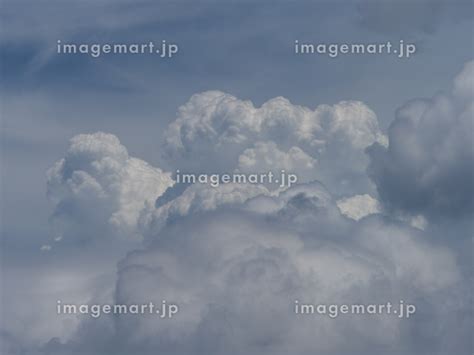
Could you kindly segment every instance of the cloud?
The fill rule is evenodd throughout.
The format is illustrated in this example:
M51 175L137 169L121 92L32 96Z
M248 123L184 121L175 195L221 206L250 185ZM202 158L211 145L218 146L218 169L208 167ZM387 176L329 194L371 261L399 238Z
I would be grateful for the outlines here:
M418 99L411 101L399 109L389 129L389 147L384 147L376 143L367 150L370 158L369 174L375 183L382 202L389 209L415 215L419 214L434 217L457 217L469 215L473 212L474 153L472 143L472 137L474 110L474 96L472 88L472 82L474 78L474 66L471 62L466 64L463 70L456 78L452 92L447 94L439 94L430 99Z
M300 181L310 181L316 178L318 169L316 160L297 147L292 147L286 152L281 151L274 142L257 142L253 147L245 150L238 158L238 171L251 174L256 172L263 173L275 170L276 165L283 170L290 172L297 172Z
M202 212L215 210L224 206L233 206L242 204L246 201L253 197L261 195L266 195L270 193L263 185L241 184L226 184L215 187L197 183L189 186L177 197L170 201L156 207L149 204L142 212L139 221L139 226L143 235L148 236L156 235L166 224L175 221L179 221L181 217Z
M251 199L242 205L215 209L202 208L179 217L179 223L169 220L145 249L130 253L119 265L115 303L161 302L163 298L181 305L179 314L171 320L161 320L151 316L122 315L108 318L115 332L103 331L107 338L98 341L90 334L79 333L74 341L45 348L54 354L73 350L96 354L99 344L108 344L108 352L150 354L158 352L174 354L273 354L321 352L338 354L347 352L368 354L392 351L406 354L419 353L417 339L412 337L409 330L419 331L431 322L438 322L449 310L467 307L468 303L454 306L439 302L457 289L460 276L453 253L444 247L430 245L430 236L410 227L374 215L357 222L343 217L338 211L335 202L319 183L293 187L277 195L256 197L270 199L276 208L256 209ZM293 313L294 301L317 303L338 303L397 302L401 299L419 302L421 316L412 320L404 320L391 316L329 318L320 316L298 316ZM447 331L440 338L437 331L425 333L430 345L422 350L439 349L441 339L448 344L467 345L465 335Z
M42 251L46 252L51 250L52 248L52 246L50 245L43 245L40 247L40 251Z
M348 198L344 198L337 201L337 205L343 215L344 215L355 220L359 220L364 217L373 214L377 213L381 211L378 201L368 194L362 195L356 195Z
M129 354L297 354L317 353L332 354L417 354L471 353L470 323L472 319L468 270L472 256L439 236L447 233L468 234L472 225L462 218L471 209L472 197L459 194L471 190L472 152L469 148L472 113L471 75L474 65L470 62L455 80L453 91L427 100L414 100L400 109L386 139L379 129L376 116L364 103L348 101L331 106L321 105L314 110L294 105L284 98L273 99L256 108L251 103L217 91L195 94L180 110L166 132L165 154L171 166L194 173L285 168L301 174L306 181L280 192L260 185L226 184L215 188L208 185L174 185L170 174L130 156L115 136L103 133L74 136L67 154L48 173L48 196L55 205L53 223L65 240L104 235L143 236L145 241L140 248L129 252L117 265L117 274L107 279L107 285L116 281L112 302L129 304L167 301L179 304L180 311L174 319L164 320L151 316L122 315L104 316L99 321L84 319L64 336L43 338L42 353ZM409 320L387 315L330 317L297 315L293 313L294 300L310 303L345 304L396 303L400 300L416 304L417 314ZM366 171L368 161L370 177L377 186L378 196L361 191L357 178L370 183ZM90 302L110 300L100 292L102 283L84 291ZM434 216L449 217L463 222L455 225L431 223ZM15 349L15 337L5 333L11 349Z
M127 237L133 236L140 211L144 208L146 203L153 203L169 187L173 185L171 174L154 167L139 159L130 157L126 149L114 135L99 132L92 134L81 134L72 138L69 148L65 157L54 164L47 174L47 182L48 198L54 205L54 213L52 217L53 232L55 236L60 235L66 240L83 241L106 238L112 234Z
M375 142L386 145L386 138L379 129L377 118L373 111L364 104L356 101L343 101L333 106L321 105L314 110L305 107L294 105L282 97L271 99L258 108L254 107L252 103L218 91L210 91L193 95L188 102L179 109L177 118L169 125L165 134L166 142L164 146L165 156L170 164L184 171L233 171L236 167L244 171L267 169L271 168L278 171L285 168L310 180L317 177L333 191L342 192L354 187L362 189L368 189L365 171L368 161L363 150Z

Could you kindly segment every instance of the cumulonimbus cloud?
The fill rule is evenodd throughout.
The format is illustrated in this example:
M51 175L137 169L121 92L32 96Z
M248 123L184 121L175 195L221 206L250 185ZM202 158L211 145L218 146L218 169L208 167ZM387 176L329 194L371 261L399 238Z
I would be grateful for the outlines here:
M76 223L77 230L97 230L98 226L120 226L125 233L140 233L146 242L141 249L130 252L119 264L113 302L133 304L167 299L180 305L180 312L174 319L164 321L152 316L117 315L83 322L78 332L68 339L50 341L43 349L51 354L83 353L198 354L304 354L317 352L331 354L376 354L387 352L410 354L455 352L463 355L470 346L470 334L467 325L472 319L464 269L468 263L455 250L433 238L434 229L414 228L398 217L401 210L415 216L449 215L448 208L464 209L451 214L452 218L472 212L471 197L461 197L460 192L472 187L463 184L473 163L468 127L472 127L471 62L456 80L452 93L429 100L414 101L400 109L389 131L389 143L379 129L375 114L361 102L345 102L312 110L293 105L283 98L273 99L256 109L251 103L220 92L208 92L195 95L179 111L178 118L167 128L166 155L177 168L198 172L292 168L311 181L313 167L322 181L302 182L283 191L272 190L260 185L192 185L172 193L164 192L174 184L169 174L130 157L116 137L102 133L74 137L67 155L49 171L49 194L56 207L53 218ZM367 317L351 316L334 319L316 315L301 317L292 312L295 300L311 303L347 304L396 302L403 300L416 304L419 313L409 320L387 315ZM380 201L359 191L360 185L353 184L342 198L332 191L351 175L369 180L365 170L370 160L370 174L380 194Z

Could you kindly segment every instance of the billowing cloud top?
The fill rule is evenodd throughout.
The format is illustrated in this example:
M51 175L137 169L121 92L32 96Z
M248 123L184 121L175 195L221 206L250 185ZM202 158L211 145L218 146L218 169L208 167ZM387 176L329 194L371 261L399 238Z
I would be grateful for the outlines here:
M146 203L153 203L165 190L173 184L170 173L165 173L161 170L153 167L141 160L129 156L127 150L114 135L99 132L92 134L81 134L71 139L71 143L66 156L55 164L48 172L48 196L55 206L55 211L52 219L55 233L78 239L100 239L112 233L122 235L133 233L140 211L144 208Z
M314 110L293 104L283 97L278 97L268 101L258 109L249 101L242 101L231 95L216 91L211 91L193 95L189 101L179 109L178 116L169 126L165 134L166 142L164 147L167 157L171 164L183 170L198 171L230 171L234 169L245 172L254 172L268 170L290 169L307 181L319 179L332 190L340 193L346 191L348 183L367 190L367 181L365 173L367 158L364 153L364 149L376 142L386 146L387 140L379 128L377 117L371 109L361 102L355 101L343 101L333 106L321 105Z

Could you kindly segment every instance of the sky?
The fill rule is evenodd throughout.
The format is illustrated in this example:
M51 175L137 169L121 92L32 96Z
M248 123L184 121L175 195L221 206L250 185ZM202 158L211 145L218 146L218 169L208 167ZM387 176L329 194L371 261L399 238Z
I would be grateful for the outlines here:
M458 0L248 1L143 1L4 0L1 5L1 283L1 346L5 354L311 354L472 354L472 234L474 155L472 143L474 85L473 38L473 1ZM300 318L290 312L295 298L309 302L346 303L409 300L417 305L417 315L407 320L384 316L373 318ZM56 301L111 304L158 300L171 299L181 305L179 315L167 323L150 317L115 316L96 319L55 314ZM299 175L299 183L283 191L267 185L175 185L175 170L198 173L253 173L283 170ZM129 43L167 40L180 46L176 56L161 59L151 55L61 55L56 52L57 40L67 43ZM314 43L415 43L417 51L409 59L386 55L295 55L294 41Z

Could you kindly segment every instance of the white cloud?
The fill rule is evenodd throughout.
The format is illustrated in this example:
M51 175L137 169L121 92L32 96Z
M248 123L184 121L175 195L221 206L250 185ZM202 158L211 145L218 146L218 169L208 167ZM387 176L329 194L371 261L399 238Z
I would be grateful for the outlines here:
M333 191L341 192L351 188L368 189L369 182L366 177L365 171L368 161L363 149L376 142L386 145L386 138L379 129L376 115L365 104L355 101L343 101L333 106L321 105L314 110L290 103L287 99L280 97L269 100L259 108L254 107L252 103L218 91L210 91L193 95L189 101L179 109L178 116L169 126L165 134L166 143L164 147L169 162L178 169L192 171L231 171L237 167L244 170L268 168L270 164L273 169L291 168L302 175L313 179L317 177Z
M344 215L355 220L359 220L364 217L372 214L379 213L381 209L378 201L368 194L362 195L357 195L347 198L341 199L337 201L337 205L343 215Z
M169 187L173 184L170 173L165 173L161 170L153 167L141 160L129 156L127 150L114 135L99 132L94 134L81 134L71 139L71 144L65 157L57 162L48 172L48 198L54 203L55 211L52 220L55 235L60 235L65 239L102 239L112 232L122 236L133 234L140 211L144 208L146 203L152 203Z
M276 175L280 174L282 170L297 175L299 182L306 182L314 180L318 178L319 167L317 165L317 160L310 156L298 147L292 147L286 152L281 151L274 142L256 142L252 148L246 148L238 158L238 166L237 171L250 174L272 172Z

